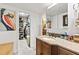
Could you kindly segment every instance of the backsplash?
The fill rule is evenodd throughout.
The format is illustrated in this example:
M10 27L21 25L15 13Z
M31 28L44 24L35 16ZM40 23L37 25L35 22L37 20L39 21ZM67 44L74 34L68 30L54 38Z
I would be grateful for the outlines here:
M55 33L64 34L64 33L69 31L68 30L67 28L57 29L59 28L55 28L51 29L47 29L47 32L51 33Z

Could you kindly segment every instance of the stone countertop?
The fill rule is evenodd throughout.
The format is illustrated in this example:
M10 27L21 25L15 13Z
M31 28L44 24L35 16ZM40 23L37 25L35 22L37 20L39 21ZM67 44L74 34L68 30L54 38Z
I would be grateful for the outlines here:
M65 48L78 54L79 54L79 43L72 42L64 39L51 37L47 36L41 36L37 37L37 38L49 44L53 45L57 45Z

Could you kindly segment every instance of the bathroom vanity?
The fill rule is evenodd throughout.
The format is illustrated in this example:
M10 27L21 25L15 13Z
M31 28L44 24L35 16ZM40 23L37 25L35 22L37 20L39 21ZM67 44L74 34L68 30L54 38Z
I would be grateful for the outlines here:
M58 38L53 38L42 36L38 37L36 39L36 54L39 55L79 55L79 44L77 43L71 42L67 40Z
M39 55L54 55L58 54L58 46L56 45L52 45L45 42L41 40L37 39L36 42L36 54Z

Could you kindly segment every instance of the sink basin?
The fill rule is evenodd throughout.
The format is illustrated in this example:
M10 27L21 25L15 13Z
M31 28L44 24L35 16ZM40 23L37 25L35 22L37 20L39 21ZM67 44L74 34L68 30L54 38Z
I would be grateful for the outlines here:
M48 40L49 41L50 40L51 41L55 39L48 37L43 37L43 40Z
M54 37L46 36L42 36L40 37L44 40L51 41L55 39Z
M42 39L49 40L53 40L50 38L44 38Z
M55 44L56 42L54 41L57 41L53 38L49 37L44 37L43 36L42 41L44 41L50 44Z

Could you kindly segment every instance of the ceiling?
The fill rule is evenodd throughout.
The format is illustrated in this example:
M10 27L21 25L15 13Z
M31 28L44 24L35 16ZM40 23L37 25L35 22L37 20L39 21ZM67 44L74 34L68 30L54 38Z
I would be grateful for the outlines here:
M47 10L47 8L53 4L54 3L3 3L3 4L15 7L21 9L28 11L34 12L35 13L39 13L40 14L47 11L47 15L55 15L69 11L68 10L68 4L66 3L59 3L54 6L51 8Z
M68 12L68 4L66 3L59 3L57 4L51 8L47 10L47 15L51 16L56 15L63 13Z
M4 3L4 4L15 7L21 9L28 11L30 11L35 12L40 14L44 12L42 11L45 11L47 7L51 5L51 3Z

